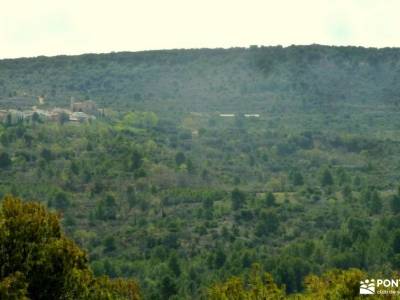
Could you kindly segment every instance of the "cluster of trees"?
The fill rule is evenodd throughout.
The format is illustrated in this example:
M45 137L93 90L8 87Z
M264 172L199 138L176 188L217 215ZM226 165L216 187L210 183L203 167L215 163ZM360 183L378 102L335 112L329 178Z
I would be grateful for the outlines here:
M124 115L80 125L47 123L6 125L2 127L0 141L1 172L0 194L10 193L28 199L41 199L46 206L63 213L62 222L68 235L87 251L94 274L138 278L144 297L151 299L184 298L199 298L209 286L225 278L246 272L254 262L271 273L279 286L285 286L285 293L295 293L304 290L304 278L311 273L320 274L333 268L357 268L373 272L385 263L395 270L399 264L399 234L396 229L400 207L400 197L397 192L397 169L393 167L399 146L390 140L379 140L376 136L350 137L339 132L296 132L291 129L277 131L272 128L262 129L260 121L245 120L239 123L205 117L184 116L180 119L173 120L151 113L130 112ZM344 146L353 140L366 140L361 149ZM192 126L197 123L201 125L196 135L191 135ZM377 172L379 166L386 166L385 173Z
M32 202L24 203L19 199L8 196L3 199L0 211L0 261L1 265L0 282L0 293L1 299L140 299L139 288L134 280L110 279L106 277L96 278L90 269L85 252L80 249L74 242L66 237L61 230L58 215L48 212L45 207L38 203ZM275 283L271 274L262 272L262 268L257 264L253 264L244 277L233 277L224 282L214 284L207 290L205 297L210 300L249 299L361 299L359 295L359 282L369 276L365 273L357 269L341 270L331 270L319 276L310 275L305 278L304 292L294 294L287 294L284 286L279 286ZM159 295L164 299L168 299L176 294L177 288L170 277L164 277ZM174 276L179 277L182 271L177 256L173 254L168 261L168 265ZM217 251L215 263L220 267L224 266L225 256ZM399 234L394 241L394 247L399 247ZM238 190L232 193L233 198L237 197ZM352 228L358 226L352 223ZM396 195L393 199L400 196Z
M29 201L39 199L43 205L62 214L62 222L66 235L87 251L93 276L128 277L137 278L144 299L201 299L213 285L223 297L224 290L244 286L243 297L249 297L247 277L254 262L270 273L276 283L269 277L260 280L280 298L299 293L309 293L309 274L317 274L316 284L323 284L326 272L335 278L357 277L358 271L328 273L333 269L356 268L373 275L384 266L389 272L400 267L400 232L399 157L397 96L399 49L365 49L310 46L306 47L253 47L249 49L168 51L11 60L0 61L0 99L5 108L31 106L39 94L45 97L45 106L68 105L71 96L80 99L92 98L107 109L105 117L88 124L48 123L0 124L0 195L13 194ZM28 298L30 281L10 272L4 284L18 283L18 290ZM235 118L223 118L218 115L227 111L236 113ZM260 113L260 118L246 118L243 113ZM82 269L72 268L72 274L88 273Z
M364 297L359 293L360 281L367 279L367 274L358 269L338 270L336 269L328 271L320 276L310 275L305 278L305 287L303 292L287 295L284 288L280 287L275 283L270 273L262 273L259 265L253 265L244 280L242 277L233 277L222 283L218 283L208 290L208 299L213 300L228 300L232 299L239 300L253 300L262 299L281 300L285 299L308 300L319 300L330 299L334 300L351 299L363 299ZM372 295L368 298L375 299L381 299L391 297L391 295Z
M119 299L140 299L139 287L134 280L112 279L105 277L95 277L90 269L86 253L82 250L70 239L65 236L61 229L58 215L47 211L43 205L33 202L25 203L18 199L8 196L1 201L0 221L0 299L6 299L83 299L102 299L106 300Z

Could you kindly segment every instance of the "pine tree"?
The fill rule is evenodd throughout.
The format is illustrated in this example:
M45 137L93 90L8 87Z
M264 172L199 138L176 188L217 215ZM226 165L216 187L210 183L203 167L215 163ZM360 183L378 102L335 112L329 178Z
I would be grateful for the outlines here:
M245 202L245 194L242 192L237 188L235 188L231 193L232 209L234 210L238 210L243 207L243 206Z
M324 186L328 186L333 185L334 182L333 179L331 172L327 169L325 169L322 175L321 180L321 185Z
M267 207L271 207L276 205L276 199L273 193L272 192L268 192L266 196L265 201Z

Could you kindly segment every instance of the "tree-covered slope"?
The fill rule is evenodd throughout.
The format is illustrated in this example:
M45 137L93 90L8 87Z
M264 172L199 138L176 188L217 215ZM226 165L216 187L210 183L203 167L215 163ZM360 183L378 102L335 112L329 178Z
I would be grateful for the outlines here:
M400 49L370 49L351 47L332 47L313 45L312 46L272 47L254 47L248 48L152 51L132 53L91 54L76 56L43 57L0 61L0 97L4 102L11 96L36 96L43 95L52 103L68 105L71 95L78 98L90 97L96 99L105 105L120 109L132 106L145 110L204 111L268 111L276 106L289 105L296 109L301 105L318 104L336 106L345 104L350 107L367 103L376 105L389 104L397 104L400 96L397 87L400 82Z
M62 212L62 222L67 234L88 252L94 274L137 278L145 299L199 299L207 297L210 288L234 276L246 278L253 262L271 274L278 285L288 296L308 289L303 280L310 274L323 274L333 268L345 269L358 268L370 276L385 276L400 267L400 195L398 188L400 177L400 122L398 107L399 49L368 49L349 47L304 46L283 48L273 47L242 49L180 50L8 60L0 61L0 103L3 108L33 105L40 94L46 97L44 107L68 105L71 97L92 99L108 108L106 116L90 123L80 124L35 121L30 123L4 124L0 125L0 195L13 194L28 200L40 200L51 209ZM260 113L260 118L248 118L240 113ZM236 117L220 117L219 113L236 112Z

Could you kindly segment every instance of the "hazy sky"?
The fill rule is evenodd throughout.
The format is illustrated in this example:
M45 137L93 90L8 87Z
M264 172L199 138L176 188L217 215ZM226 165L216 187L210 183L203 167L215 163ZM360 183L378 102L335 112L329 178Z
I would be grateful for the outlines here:
M276 0L109 0L0 0L0 58L46 55L92 53L118 51L131 51L156 49L248 46L253 44L264 45L318 44L339 45L358 45L375 47L400 46L400 0Z

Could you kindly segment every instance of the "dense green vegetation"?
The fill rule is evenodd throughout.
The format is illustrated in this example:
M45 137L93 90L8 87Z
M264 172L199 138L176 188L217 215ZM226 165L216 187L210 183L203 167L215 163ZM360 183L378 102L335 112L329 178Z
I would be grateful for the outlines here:
M10 60L0 61L0 103L2 107L22 107L34 104L36 96L45 95L46 106L68 105L70 97L91 98L107 108L106 117L87 124L42 123L5 125L0 126L0 193L10 193L28 200L38 200L62 214L65 233L88 252L94 274L138 278L144 299L198 299L209 295L210 288L233 277L247 275L253 263L273 276L279 290L286 296L308 289L303 280L310 274L323 274L334 268L343 269L358 268L370 276L387 275L400 267L400 206L399 181L400 121L398 115L400 68L398 49L373 49L309 46L281 48L277 47L219 50L186 50ZM259 113L261 118L246 118L243 113ZM219 117L219 113L237 113L234 118Z
M0 298L6 300L16 299L20 300L35 299L82 299L89 300L140 299L138 285L133 281L117 279L111 280L106 277L96 278L88 266L86 254L72 241L64 236L60 228L59 218L56 214L47 212L44 206L37 203L23 203L18 199L7 196L3 201L0 214Z
M276 285L270 273L261 273L259 265L255 264L250 270L240 277L235 276L222 283L217 283L208 290L207 297L211 300L249 300L262 299L281 300L285 299L294 300L322 300L329 299L333 300L352 299L365 299L365 295L359 295L359 282L368 277L368 274L358 269L351 268L347 270L342 270L334 269L324 273L320 276L312 275L308 275L304 281L304 289L302 293L287 294L285 290ZM377 293L374 295L368 295L368 299L398 299L397 294L381 294ZM399 275L393 272L392 276L396 277Z

